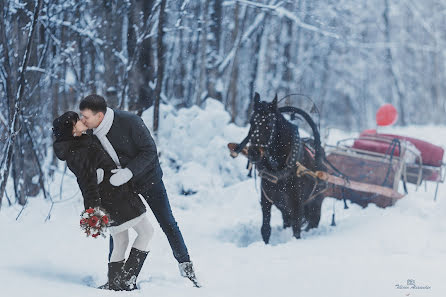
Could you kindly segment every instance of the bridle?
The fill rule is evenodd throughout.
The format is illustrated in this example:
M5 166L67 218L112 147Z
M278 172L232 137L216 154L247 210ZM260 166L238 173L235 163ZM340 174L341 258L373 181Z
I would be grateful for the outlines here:
M277 122L277 115L274 113L268 114L265 116L259 113L258 113L253 116L253 120L255 127L248 135L249 141L253 147L261 148L263 151L268 148L272 146L276 130ZM272 121L270 135L268 141L265 143L260 143L260 135L262 126L266 124L267 125L265 129L268 129L268 126ZM269 117L268 122L266 121Z

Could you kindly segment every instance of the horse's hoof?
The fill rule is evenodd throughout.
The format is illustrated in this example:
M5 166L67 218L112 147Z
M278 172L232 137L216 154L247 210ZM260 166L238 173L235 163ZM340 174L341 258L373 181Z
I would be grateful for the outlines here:
M305 228L306 233L307 232L314 228L316 228L316 227L311 225L307 225Z

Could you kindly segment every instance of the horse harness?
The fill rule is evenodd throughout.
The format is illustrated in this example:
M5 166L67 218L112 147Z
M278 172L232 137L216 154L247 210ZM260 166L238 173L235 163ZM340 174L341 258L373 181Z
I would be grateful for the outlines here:
M299 162L303 152L302 147L308 151L313 158L315 154L302 142L296 130L297 142L293 142L292 148L286 160L286 168L282 169L284 171L288 170L294 167L294 165L298 167L295 172L298 177L308 176L314 180L314 185L308 199L302 203L305 205L309 203L322 193L328 190L328 184L317 177L316 173L308 169ZM273 141L277 124L277 119L275 114L269 121L258 114L253 119L257 129L250 131L247 136L238 147L235 152L237 154L241 152L241 151L252 138L253 138L258 142L254 145L259 148L262 157L266 154L268 161L272 161L268 158L270 157L266 149L267 148L272 146ZM260 127L264 125L268 125L268 122L272 122L270 136L266 144L259 144L260 140ZM277 183L280 179L279 176L265 170L259 170L262 178L265 178L273 183ZM274 204L273 200L268 196L263 186L261 186L262 192L267 200L273 204ZM319 184L323 182L325 187L322 191L315 192L319 185ZM249 171L252 167L252 164L248 165ZM285 176L288 176L294 172L292 171Z
M256 146L263 149L267 147L273 146L272 145L274 138L276 127L277 118L275 114L274 115L273 113L271 118L268 122L272 122L270 136L267 143L265 144L259 144L260 140L260 129L264 124L268 125L267 120L263 118L261 114L256 114L253 119L256 126L256 129L252 131L248 134L249 139L254 138L257 142Z
M323 180L320 179L317 175L317 173L307 168L298 161L296 159L295 164L297 168L295 172L296 176L300 178L306 176L314 180L313 188L310 194L308 199L303 202L303 206L307 204L314 200L317 196L324 193L329 190L329 184ZM279 179L278 177L271 173L263 172L261 177L267 179L273 183L277 183ZM261 186L262 192L266 199L272 204L274 204L274 202L267 194L263 186ZM304 149L314 158L314 153L307 145L303 144ZM320 191L316 191L317 187L323 183L324 188ZM299 146L299 159L302 152L301 148L302 144L300 141ZM293 153L293 149L287 158L287 162Z

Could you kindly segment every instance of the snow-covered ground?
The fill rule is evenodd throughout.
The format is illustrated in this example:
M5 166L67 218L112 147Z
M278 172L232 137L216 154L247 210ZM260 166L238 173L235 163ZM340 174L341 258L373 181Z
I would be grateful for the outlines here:
M88 285L102 285L106 280L108 240L87 238L81 232L78 225L82 204L76 181L70 171L65 174L62 201L59 196L63 167L62 162L51 186L51 193L55 202L50 220L44 222L52 204L41 197L31 199L16 222L21 207L8 207L5 201L0 212L0 296L8 297L25 296L65 297L114 296L241 296L301 296L305 297L316 296L446 296L445 268L446 260L446 185L440 185L438 201L433 201L434 185L429 184L416 192L413 186L409 186L410 193L393 207L381 209L372 205L364 209L354 205L344 210L343 203L330 199L324 200L320 228L302 234L302 240L295 240L289 229L283 231L280 213L273 208L271 245L263 245L260 234L261 214L259 202L259 182L246 177L245 160L229 158L226 142L240 142L248 130L228 123L230 118L219 102L209 100L204 110L196 107L175 111L168 106L161 106L161 127L158 140L165 182L175 216L181 229L203 288L196 290L188 280L181 278L167 241L151 212L148 212L156 231L151 247L151 252L139 278L140 290L132 292L116 292L97 290ZM424 127L394 128L393 132L423 139L441 145L446 145L446 127ZM408 281L413 280L418 287L427 286L431 289L398 289L396 285L407 286ZM339 131L331 131L329 143L348 135ZM150 128L152 110L148 110L143 116ZM333 207L336 211L336 227L330 226Z

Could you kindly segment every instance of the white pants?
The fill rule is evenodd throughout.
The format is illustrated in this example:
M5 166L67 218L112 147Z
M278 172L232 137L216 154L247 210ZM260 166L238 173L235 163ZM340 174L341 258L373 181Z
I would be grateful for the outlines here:
M131 227L136 231L137 235L132 247L142 251L149 251L148 245L152 237L153 237L154 229L147 216L145 215L137 224ZM113 235L113 249L111 257L109 262L117 262L125 260L125 253L129 245L129 229L127 229L121 232L120 232Z

